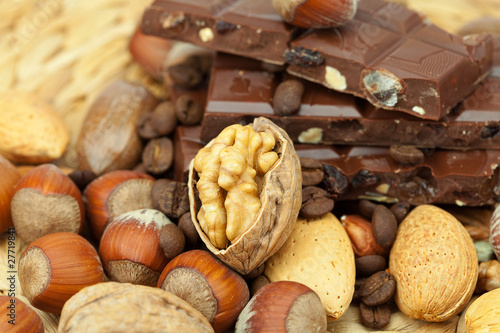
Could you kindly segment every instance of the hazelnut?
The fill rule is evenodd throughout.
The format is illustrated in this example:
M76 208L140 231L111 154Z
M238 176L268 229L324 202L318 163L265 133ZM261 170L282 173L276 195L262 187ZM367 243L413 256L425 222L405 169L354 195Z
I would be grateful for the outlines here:
M376 243L372 228L372 224L362 216L358 215L342 215L341 221L351 241L354 252L357 256L376 255L386 256L389 250Z
M17 233L21 239L28 243L48 234L58 232L71 232L78 233L82 231L85 219L85 212L80 191L70 178L54 165L50 164L45 164L36 167L20 179L14 189L14 193L11 204L13 222Z
M101 262L96 251L88 241L78 234L65 232L59 232L47 235L32 242L21 255L18 271L20 284L24 294L35 307L46 312L59 314L65 302L73 295L86 286L102 282L105 278Z
M124 213L140 209L153 208L150 196L150 194L154 178L146 174L125 170L119 170L107 173L92 181L87 187L84 192L84 201L88 216L88 220L90 228L96 240L100 239L108 221Z
M224 264L210 253L202 250L191 250L181 254L168 263L162 273L158 282L158 287L173 293L186 301L205 316L211 324L216 332L224 332L232 326L240 312L249 300L249 289L243 278Z
M336 27L344 24L353 18L357 10L357 0L272 0L273 6L285 22L303 28L323 28Z
M292 281L277 281L268 284L260 288L244 308L238 317L236 324L235 332L299 332L304 333L311 332L326 332L327 328L327 316L325 310L319 297L312 289L300 283Z
M28 305L16 297L10 297L6 295L0 295L0 315L2 319L0 322L0 331L4 332L43 333L44 331L44 325L39 315Z
M0 174L2 175L0 178L0 233L5 233L9 228L13 226L11 214L11 202L13 195L14 187L20 178L20 176L15 167L12 163L1 155L0 156Z
M122 214L110 221L102 236L99 249L99 253L102 259L103 265L111 280L129 283L155 286L163 269L168 262L168 260L164 255L159 243L159 234L162 227L172 223L166 216L157 210L149 209L143 209Z
M206 318L186 302L178 297L166 291L152 287L113 282L105 282L84 288L70 299L65 305L62 311L57 332L75 333L102 332L126 332L130 333L149 332L167 332L214 333Z
M199 235L192 220L190 212L184 213L178 222L178 227L181 229L185 236L187 246L191 247L192 248L196 246L199 240Z

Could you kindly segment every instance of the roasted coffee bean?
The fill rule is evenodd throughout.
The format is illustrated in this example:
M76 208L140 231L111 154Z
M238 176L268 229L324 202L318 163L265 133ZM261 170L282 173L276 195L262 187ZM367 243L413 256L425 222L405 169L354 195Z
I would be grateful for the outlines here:
M408 202L398 202L400 203L393 204L390 208L390 210L394 215L398 224L404 219L410 210L411 206Z
M353 301L360 301L359 291L364 284L367 278L365 277L356 277L355 284L355 288L353 296Z
M204 76L199 68L188 63L180 63L169 67L167 71L170 77L175 83L181 87L189 89L189 88L193 88L197 86L203 81Z
M300 109L302 97L304 92L304 87L303 83L297 80L291 79L280 83L275 90L273 98L273 105L274 113L278 115L283 116L291 115L298 112L299 108Z
M150 173L157 175L162 173L168 170L171 166L173 161L174 155L174 149L173 144L171 138L163 137L150 140L146 145L143 151L142 156L142 162L146 170Z
M330 194L335 195L339 195L344 193L347 189L349 185L349 182L346 176L339 170L336 167L324 164L323 165L323 170L325 175L322 183L322 187L326 189Z
M396 281L394 277L389 273L385 271L380 271L367 278L367 279L361 288L359 292L359 296L361 297L361 301L366 305L370 306L374 306L382 304L388 302L393 296L396 290Z
M364 217L367 219L371 220L374 210L377 205L377 204L369 200L363 199L359 201L359 213Z
M209 52L208 53L204 53L196 54L191 55L185 59L184 63L195 68L196 68L205 76L209 73L212 67L213 53Z
M390 321L391 316L391 312L390 308L388 304L384 304L377 306L372 307L361 303L359 308L360 312L361 321L364 326L375 329L380 329L388 325Z
M143 139L148 140L158 137L158 132L154 129L152 119L151 121L152 113L149 112L141 114L136 123L136 127L138 135Z
M172 259L184 251L186 241L185 236L181 229L176 225L171 223L163 226L162 227L159 232L159 244L163 251L166 257L170 260Z
M390 154L393 159L403 164L414 165L418 165L424 161L424 154L421 150L414 146L400 145L390 145Z
M395 240L397 232L398 225L396 219L394 215L386 206L382 205L377 205L374 210L371 221L373 222L371 226L375 241L379 245L385 248L391 247Z
M321 164L318 160L309 158L301 158L300 161L301 165L302 177L302 186L310 186L317 185L321 183L324 177L324 172Z
M191 218L191 213L189 212L184 213L178 222L178 226L183 232L186 238L186 242L187 246L191 248L195 247L198 242L199 238L199 235L197 231Z
M359 257L355 259L356 272L356 276L364 277L372 275L377 272L385 269L387 264L386 260L383 256L377 255L368 255L366 256Z
M151 115L151 124L152 128L156 131L157 137L162 136L166 136L172 133L176 127L177 123L177 120L175 112L175 108L174 104L170 101L166 101L159 104L153 111Z
M69 177L76 185L80 190L82 192L84 191L88 184L98 177L97 176L93 171L89 170L75 170L68 175Z
M133 171L143 173L148 173L148 172L144 166L143 162L138 164L131 170Z
M189 206L188 187L186 183L174 181L166 179L159 179L154 182L151 192L153 207L165 214L168 218L178 219L189 210Z
M178 121L184 125L191 126L195 125L200 123L203 117L204 111L200 104L196 103L191 95L186 92L178 97L175 103L175 114Z
M300 210L300 215L305 218L316 218L320 217L333 210L334 205L334 201L330 198L328 192L318 187L312 186L307 186L302 189L302 206Z

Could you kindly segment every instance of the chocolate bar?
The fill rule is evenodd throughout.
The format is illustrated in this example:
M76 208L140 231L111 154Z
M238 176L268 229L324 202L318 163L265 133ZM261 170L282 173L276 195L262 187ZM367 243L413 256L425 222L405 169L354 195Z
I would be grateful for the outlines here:
M441 119L476 88L478 84L488 76L491 68L492 41L490 35L472 35L464 38L450 34L423 19L418 13L399 5L381 0L360 0L355 18L340 28L302 31L283 23L268 0L213 0L209 1L157 0L143 13L142 28L143 33L186 41L212 49L277 63L289 62L288 72L337 90L365 98L376 106L386 109L403 111L420 118L435 120Z
M489 35L472 35L464 38L450 34L439 28L423 20L416 12L401 6L381 1L364 0L359 3L358 12L353 20L334 30L312 30L298 37L290 43L290 48L285 55L291 64L288 68L288 72L322 84L330 88L365 98L375 106L390 110L399 110L424 119L439 120L449 113L455 106L474 90L479 83L489 75L492 62L492 41ZM311 63L309 58L314 55L315 62Z
M434 148L461 149L500 149L500 78L491 77L484 83L458 107L440 121L426 120L402 113L395 117L395 112L376 108L360 98L330 90L321 85L303 80L305 89L299 113L285 117L276 115L273 110L272 101L275 88L281 81L289 78L285 73L271 73L263 69L261 62L226 54L217 53L212 70L206 110L204 116L201 139L207 142L217 135L223 128L234 123L246 124L252 122L254 117L265 116L287 131L294 143L334 144L389 146L395 144Z
M500 198L499 177L500 150L475 150L465 151L433 150L426 153L422 163L415 165L403 164L394 159L388 147L344 146L333 146L298 144L295 148L300 158L313 158L321 161L326 175L321 186L332 193L337 200L350 200L367 199L389 203L404 201L414 204L451 204L461 206L477 206L494 204ZM175 176L177 180L186 181L189 162L205 144L199 138L201 127L178 126L175 135Z
M271 63L284 64L286 60L282 57L288 47L288 43L298 29L284 23L281 18L275 11L270 0L156 0L145 11L142 22L142 31L147 34L155 35L163 38L179 40L212 49L263 60Z

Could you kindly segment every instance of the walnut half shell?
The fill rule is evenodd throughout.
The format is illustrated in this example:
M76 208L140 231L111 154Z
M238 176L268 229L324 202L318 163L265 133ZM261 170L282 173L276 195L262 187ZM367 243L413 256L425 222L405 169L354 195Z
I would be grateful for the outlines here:
M290 234L297 219L301 204L301 195L302 179L299 160L291 140L285 131L266 118L259 117L249 126L258 133L264 132L274 137L275 143L271 151L277 154L277 159L265 173L255 181L258 189L256 195L260 202L260 207L251 221L235 238L230 238L225 247L214 241L214 236L207 234L220 226L213 227L208 231L204 221L200 221L199 213L203 206L200 202L200 197L207 197L206 193L200 193L204 188L199 189L198 183L202 181L204 171L198 172L201 162L199 157L217 145L222 143L230 147L237 145L236 140L216 138L207 144L190 163L188 183L191 215L194 224L202 240L210 251L221 260L238 272L243 275L248 273L262 264L282 246ZM227 192L219 187L221 179L226 179L221 170L217 175L217 165L231 164L224 161L225 154L219 154L218 160L213 158L206 160L207 168L215 179L218 175L219 183L209 185L211 192L216 192L225 200ZM218 220L224 220L227 214L227 225L231 225L233 217L220 210L234 210L234 207L223 206L219 201L218 208ZM249 201L245 196L240 196L241 203L234 203L234 196L231 204L245 207ZM247 182L242 185L245 189L249 187ZM247 156L246 160L254 159Z

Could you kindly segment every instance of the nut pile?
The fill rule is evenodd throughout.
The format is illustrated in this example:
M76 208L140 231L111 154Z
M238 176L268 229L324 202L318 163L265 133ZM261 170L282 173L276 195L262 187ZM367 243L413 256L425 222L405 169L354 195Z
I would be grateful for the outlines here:
M29 119L36 117L48 135L17 146L11 143L19 139L6 132L7 140L0 140L0 232L16 237L27 245L18 262L18 279L27 301L0 295L2 317L9 316L9 306L14 303L16 322L24 331L43 332L43 321L34 309L60 316L58 332L154 331L159 332L324 332L337 329L354 310L365 329L391 329L394 316L455 325L462 312L468 332L478 332L486 326L497 328L499 311L500 257L500 207L456 207L380 202L363 199L350 202L336 201L347 186L346 178L329 165L313 158L299 158L289 134L264 116L246 125L232 124L197 152L186 170L177 157L176 127L201 125L213 53L177 42L152 40L164 54L155 60L139 47L149 39L136 31L129 50L150 75L164 84L167 98L159 98L139 84L117 81L102 91L90 108L78 141L79 170L69 170L57 163L67 146L67 129L48 107L33 96L0 95L0 111L16 108ZM278 86L273 100L275 113L284 117L297 112L304 88L299 81L289 80ZM419 164L425 152L409 146L392 146L390 155L401 164ZM341 24L351 18L357 2L345 2L347 17L326 18L328 26ZM292 24L310 27L311 22L297 23L293 15L301 15L298 8L283 9ZM370 183L370 175L361 175L362 181ZM10 329L2 319L0 330ZM25 162L33 164L23 171Z

